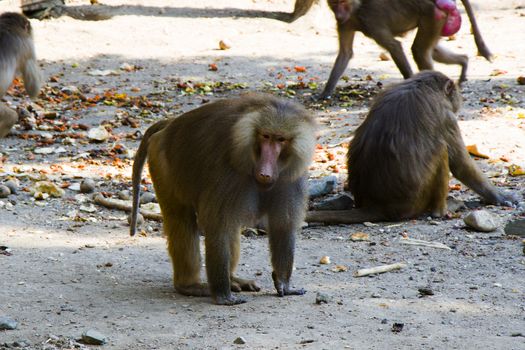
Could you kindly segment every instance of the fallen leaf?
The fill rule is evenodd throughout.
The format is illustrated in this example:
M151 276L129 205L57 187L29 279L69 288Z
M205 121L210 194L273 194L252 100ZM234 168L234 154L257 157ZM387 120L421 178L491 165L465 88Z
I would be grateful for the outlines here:
M490 74L490 76L498 76L503 75L507 73L507 71L499 69L494 69Z
M210 65L209 63L209 70L212 71L217 71L218 69L217 65L215 63L211 63Z
M525 171L522 167L515 164L511 164L513 165L508 166L509 175L514 176L521 176L525 175Z
M469 145L465 147L469 153L470 154L474 156L482 158L487 159L490 157L486 155L479 152L476 145Z
M294 66L295 71L298 72L306 72L306 68L303 66Z
M344 265L337 265L330 270L333 272L344 272L348 271L348 267Z
M353 233L350 238L353 241L367 241L369 240L369 236L367 233L361 232L355 232L357 233Z

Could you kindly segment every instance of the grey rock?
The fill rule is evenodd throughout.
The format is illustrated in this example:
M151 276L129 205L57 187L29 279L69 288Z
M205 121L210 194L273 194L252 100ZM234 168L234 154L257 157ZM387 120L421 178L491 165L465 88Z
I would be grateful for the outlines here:
M4 185L0 185L0 198L7 198L11 193L10 189L6 186Z
M353 199L347 194L343 194L333 197L329 198L318 203L314 204L313 208L316 210L343 210L352 208L354 203Z
M11 194L17 194L18 190L18 183L13 180L9 180L4 183L4 184L7 188L8 187L11 192Z
M84 332L81 339L83 343L91 345L101 345L105 344L107 340L106 336L96 330L91 329Z
M245 338L241 336L242 337L237 337L234 341L234 342L232 343L241 345L246 344L246 342Z
M331 301L331 297L329 295L319 292L317 292L316 297L316 304L321 304L325 303L326 304L330 302Z
M89 178L83 180L80 185L80 192L83 193L93 193L96 187L95 181Z
M140 204L145 204L153 202L156 202L156 198L154 194L150 192L144 192L140 197Z
M327 176L320 179L308 180L308 190L310 198L314 198L322 196L332 192L337 184L337 176Z
M506 235L513 235L521 237L525 237L525 219L517 219L519 220L514 220L507 223L504 230Z
M0 316L0 330L13 330L17 328L18 322L15 320L9 317L5 316Z
M496 217L489 212L484 210L479 210L469 213L464 219L464 223L477 231L486 232L491 232L495 231L498 227L498 223Z
M118 198L122 200L130 200L131 198L131 196L130 191L126 190L122 190L117 193Z
M138 213L137 216L137 228L139 228L143 225L144 221L144 218L142 214ZM128 220L128 224L131 224L131 214L129 214L127 220Z

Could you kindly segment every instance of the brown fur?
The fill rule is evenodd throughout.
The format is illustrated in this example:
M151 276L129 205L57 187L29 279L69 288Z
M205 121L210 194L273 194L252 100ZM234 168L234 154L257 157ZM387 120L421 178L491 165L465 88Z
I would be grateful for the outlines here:
M386 221L413 218L426 213L439 217L446 213L446 198L448 193L449 171L459 180L481 196L486 202L494 204L509 204L518 200L514 195L504 194L494 187L478 168L466 150L455 115L461 106L461 96L453 82L442 73L431 71L424 71L411 78L389 88L376 97L366 119L358 128L349 146L348 157L348 186L354 197L357 209L348 211L308 212L307 221L317 221L329 223L352 223L368 221Z
M41 78L40 71L37 65L36 58L32 36L32 29L29 20L22 15L17 13L8 12L0 15L0 98L4 95L11 84L17 72L21 72L27 93L33 98L37 96L42 83ZM0 109L0 137L7 135L12 127L19 118L15 118L16 112L11 110L4 104Z
M433 60L447 64L456 64L461 66L460 82L465 82L468 64L468 59L467 55L456 54L439 45L440 35L445 20L436 21L434 17L435 4L433 0L327 0L336 18L339 37L339 52L324 90L321 94L320 98L327 98L332 94L340 77L344 72L353 54L353 43L355 32L359 31L371 38L388 51L404 78L410 78L413 73L400 42L394 38L416 28L418 30L412 46L413 57L420 71L433 69ZM489 60L491 55L480 34L472 9L468 0L462 0L470 20L479 52Z
M313 4L318 2L318 0L296 0L294 7L294 11L291 13L277 12L277 19L286 22L291 23L303 16L309 11Z
M301 294L303 290L293 290L289 287L294 255L294 236L303 221L306 198L306 171L311 159L316 140L315 135L316 124L310 113L297 104L265 95L250 95L239 98L226 99L207 104L173 119L159 122L149 128L138 149L133 168L134 205L130 233L134 235L137 214L141 172L147 155L151 175L162 213L164 230L168 240L168 248L173 264L175 289L182 294L198 296L211 295L216 303L229 305L245 302L243 298L232 295L230 291L256 291L260 288L252 281L238 278L234 274L239 257L241 227L255 224L262 215L269 218L269 235L274 284L279 295ZM204 232L206 268L209 285L201 283L199 275L200 268L199 231ZM267 146L282 150L272 164L277 168L266 167L263 147Z

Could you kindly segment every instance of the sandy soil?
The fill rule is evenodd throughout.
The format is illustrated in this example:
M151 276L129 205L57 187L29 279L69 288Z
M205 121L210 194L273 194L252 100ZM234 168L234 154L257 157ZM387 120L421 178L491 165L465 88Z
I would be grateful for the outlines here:
M20 183L18 193L0 201L0 289L0 314L19 321L16 330L0 331L0 350L12 347L15 342L28 349L66 349L85 346L75 342L85 330L95 329L107 337L106 349L273 349L525 349L525 263L521 239L502 234L505 222L525 215L522 208L485 207L500 219L501 229L490 234L467 230L462 220L468 209L449 219L411 221L392 224L306 227L298 236L293 285L307 289L305 296L276 298L272 286L266 236L243 237L240 275L258 279L263 291L248 296L250 302L233 307L215 306L206 298L188 298L175 293L172 287L171 267L159 223L147 222L140 237L129 238L125 213L91 205L90 197L73 190L83 178L95 179L97 190L113 194L130 187L131 154L139 144L134 132L145 129L154 121L195 108L204 102L250 90L267 91L301 101L314 111L324 127L311 176L338 175L341 189L344 179L344 146L350 132L360 123L378 86L401 79L392 61L380 61L381 48L361 35L356 38L355 56L334 102L312 103L309 96L316 91L296 88L300 80L324 85L338 49L334 21L324 3L291 25L265 17L262 11L290 11L293 1L276 0L128 1L107 0L103 3L114 6L112 19L98 22L80 21L66 16L44 21L33 20L37 50L47 82L40 99L32 103L15 87L5 99L37 116L30 131L19 125L0 145L0 180L15 177ZM476 49L466 24L448 47L470 55L469 80L462 89L466 102L458 118L466 140L491 158L478 162L497 185L523 194L525 177L508 177L506 168L512 164L525 166L525 87L517 84L516 78L525 75L525 9L521 1L504 0L490 3L473 1L485 39L496 56L492 64L475 55ZM36 180L47 179L66 188L63 197L38 201L28 192ZM371 277L355 278L352 273L359 268L404 261L405 269ZM102 143L93 143L77 135L101 124L112 128L112 138ZM401 234L414 238L445 243L451 250L401 245ZM452 196L464 201L478 198L464 186L451 191ZM370 234L369 242L352 242L349 236L357 231ZM18 1L1 1L0 12L18 9ZM437 69L457 78L459 68L437 65ZM218 49L219 40L229 40L232 49L223 51ZM328 304L315 304L318 292L328 296ZM435 295L422 296L418 289L429 288ZM330 256L331 264L319 264L321 256ZM186 94L189 80L198 93ZM95 75L97 71L112 70L116 75ZM403 325L401 332L393 332L394 323ZM233 342L240 336L245 340L244 346ZM402 40L408 49L412 34ZM306 72L296 72L294 66L306 67ZM209 71L209 64L216 64L218 71ZM51 154L38 153L51 146ZM70 5L88 3L74 0ZM81 93L71 94L77 87Z

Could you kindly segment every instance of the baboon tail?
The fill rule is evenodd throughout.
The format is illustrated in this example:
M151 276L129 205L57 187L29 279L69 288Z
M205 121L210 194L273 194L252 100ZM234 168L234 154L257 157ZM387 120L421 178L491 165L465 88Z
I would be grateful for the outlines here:
M369 222L388 221L388 219L383 213L362 209L352 209L350 210L330 210L308 211L305 220L307 222L318 222L328 224L351 224Z
M21 70L24 81L24 85L27 92L30 97L34 98L38 96L42 83L42 78L41 73L37 65L36 60L32 59L28 59L25 63Z
M160 131L172 120L170 119L166 119L158 122L149 127L146 131L135 155L132 171L132 192L133 190L132 209L130 223L130 236L134 236L136 232L136 227L139 208L141 175L146 161L148 148L151 136Z

